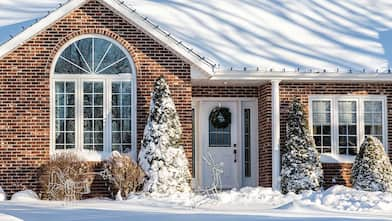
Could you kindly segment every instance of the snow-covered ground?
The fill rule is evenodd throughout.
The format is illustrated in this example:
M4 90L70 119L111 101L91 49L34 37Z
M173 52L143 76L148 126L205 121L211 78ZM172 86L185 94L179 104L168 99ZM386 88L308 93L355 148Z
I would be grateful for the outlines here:
M33 200L26 201L14 200L0 202L0 221L19 220L31 221L52 220L60 221L69 220L92 220L96 221L107 220L141 220L145 221L154 220L164 221L169 220L173 221L180 220L202 220L206 221L213 220L272 220L276 221L285 220L392 220L392 193L384 193L378 192L374 193L357 191L341 186L336 186L321 193L310 192L298 195L290 194L285 196L266 188L244 188L238 191L229 191L221 193L214 199L200 195L186 196L155 197L153 198L140 195L133 195L126 201L115 201L107 199L91 199L70 203Z

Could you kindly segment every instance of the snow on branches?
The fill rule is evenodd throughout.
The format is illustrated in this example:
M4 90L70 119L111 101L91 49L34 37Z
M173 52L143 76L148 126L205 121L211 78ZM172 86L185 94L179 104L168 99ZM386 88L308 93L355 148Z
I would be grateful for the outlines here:
M182 130L178 115L168 86L164 78L161 77L156 80L153 91L151 96L150 111L146 127L145 127L141 150L139 154L139 163L145 174L144 191L152 193L165 194L169 194L179 192L190 192L191 190L189 183L190 177L188 166L188 162L181 144L181 140Z
M384 191L392 192L392 167L389 158L385 152L382 144L376 137L368 136L361 145L360 150L357 156L353 165L352 172L351 180L354 188L356 189L368 191Z
M287 124L287 132L286 144L283 150L281 176L282 193L292 192L299 193L306 190L319 190L322 185L323 178L322 165L321 167L320 157L315 147L314 142L312 137L308 135L308 130L306 126L304 114L303 110L303 106L298 98L295 98L292 102L290 107Z

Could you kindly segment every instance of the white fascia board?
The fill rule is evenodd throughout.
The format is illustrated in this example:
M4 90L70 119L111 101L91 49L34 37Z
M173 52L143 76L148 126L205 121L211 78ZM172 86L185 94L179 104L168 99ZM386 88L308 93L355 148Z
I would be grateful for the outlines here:
M67 15L75 9L85 4L86 0L71 0L63 5L62 7L57 9L49 14L45 17L40 20L11 39L7 42L0 46L0 59L2 58L10 52L14 50L32 38L37 34L49 27L54 23L63 17Z
M213 75L209 80L269 80L302 81L369 81L373 82L386 81L392 81L392 73L369 73L371 72L363 73L343 73L345 72L333 73L329 72L323 73L313 73L291 72L254 72L246 71L242 72L238 71L230 71L226 72L218 72Z
M206 63L201 59L191 54L189 50L184 47L181 47L178 42L174 40L167 35L163 34L158 28L158 27L150 24L141 16L135 11L131 10L124 5L115 0L100 0L100 2L112 10L118 13L122 18L126 20L130 23L134 25L164 46L165 46L174 53L176 54L191 64L195 65L199 69L208 77L213 76L213 67Z

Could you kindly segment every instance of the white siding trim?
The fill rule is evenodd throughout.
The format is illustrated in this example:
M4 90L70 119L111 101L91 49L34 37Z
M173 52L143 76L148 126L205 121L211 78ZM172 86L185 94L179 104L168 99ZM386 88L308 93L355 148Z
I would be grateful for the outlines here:
M280 190L280 134L280 96L279 85L280 81L278 80L273 80L272 82L271 80L272 88L272 186L273 190Z

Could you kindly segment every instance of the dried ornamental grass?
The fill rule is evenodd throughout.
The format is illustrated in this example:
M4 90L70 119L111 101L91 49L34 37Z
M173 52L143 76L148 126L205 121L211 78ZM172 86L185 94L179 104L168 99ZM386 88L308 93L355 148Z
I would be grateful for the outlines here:
M102 175L104 179L108 182L109 186L109 190L113 196L121 197L126 199L130 193L135 192L141 189L143 184L144 178L144 174L138 164L131 159L128 155L124 154L114 151L111 156L104 164L104 172Z
M43 195L50 200L77 200L81 199L82 195L90 193L90 188L94 178L93 168L89 163L81 160L75 153L69 152L64 152L55 155L48 163L41 166L39 174L39 179L42 189Z

